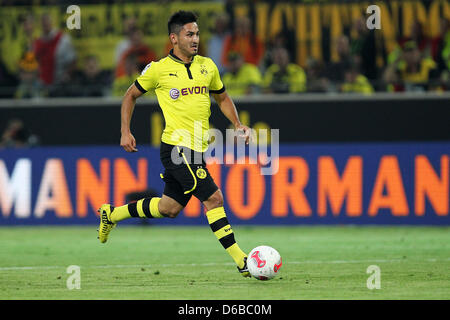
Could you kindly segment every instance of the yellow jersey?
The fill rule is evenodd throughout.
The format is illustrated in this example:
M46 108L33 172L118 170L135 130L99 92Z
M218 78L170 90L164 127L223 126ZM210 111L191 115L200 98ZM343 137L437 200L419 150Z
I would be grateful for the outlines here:
M291 63L287 66L285 73L280 74L280 68L277 64L273 64L267 69L263 79L263 84L265 88L273 89L278 94L277 90L281 92L288 93L297 93L306 91L306 74L302 68L298 65Z
M363 75L359 74L356 78L354 82L344 82L341 88L341 91L347 93L354 93L371 94L375 91L374 90L368 79Z
M159 105L162 110L166 125L160 141L168 144L184 146L199 152L207 151L209 137L208 133L211 101L209 93L221 93L225 91L217 66L210 58L201 56L194 56L191 62L187 64L174 55L172 50L169 55L156 62L152 62L147 65L135 82L137 88L144 93L152 89L155 91Z
M407 70L407 65L405 60L399 62L398 66L399 72L400 70L402 80L408 83L419 84L424 84L428 82L430 77L430 70L436 69L437 65L432 59L428 58L423 58L420 62L419 70L417 72L413 73Z
M262 76L259 70L255 65L248 63L244 63L240 69L234 74L230 72L226 72L223 76L223 82L227 88L227 91L230 96L235 97L242 96L248 93L252 86L259 87L262 83Z

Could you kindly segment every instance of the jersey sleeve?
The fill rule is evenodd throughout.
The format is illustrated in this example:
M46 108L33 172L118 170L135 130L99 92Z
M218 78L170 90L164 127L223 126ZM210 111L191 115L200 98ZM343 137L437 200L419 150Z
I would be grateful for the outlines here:
M224 92L225 90L225 88L220 76L220 74L216 65L212 60L210 60L213 67L213 74L210 85L209 90L210 93L214 93L219 94Z
M136 79L134 83L137 88L142 92L145 93L150 90L156 88L158 84L158 74L157 63L155 62L151 62L144 68L140 76Z

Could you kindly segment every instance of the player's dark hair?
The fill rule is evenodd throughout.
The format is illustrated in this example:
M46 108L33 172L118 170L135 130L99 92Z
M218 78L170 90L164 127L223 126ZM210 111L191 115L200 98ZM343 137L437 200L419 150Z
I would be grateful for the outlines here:
M168 23L168 31L169 35L172 33L178 34L184 25L188 23L197 22L197 17L193 12L189 11L184 11L182 10L175 13L169 18Z

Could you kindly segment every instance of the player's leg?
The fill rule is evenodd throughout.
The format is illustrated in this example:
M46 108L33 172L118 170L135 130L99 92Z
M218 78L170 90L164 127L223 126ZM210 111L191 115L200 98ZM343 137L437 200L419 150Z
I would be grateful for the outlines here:
M184 207L175 200L166 195L163 194L161 198L157 197L140 199L136 202L131 203L118 207L114 207L109 204L103 204L98 211L100 214L100 225L98 230L99 232L98 239L103 243L107 241L109 233L117 224L120 221L131 218L165 218L163 217L175 218Z
M175 218L178 214L184 207L174 199L170 197L165 194L160 197L147 198L141 199L136 202L131 203L118 207L114 208L111 214L111 221L114 223L130 218L165 218L163 217Z
M107 241L109 233L116 225L120 221L131 218L162 218L166 217L174 219L185 206L193 194L184 194L182 187L170 173L167 169L163 177L165 184L164 191L162 197L154 197L141 199L135 202L116 207L109 204L105 204L98 210L100 214L99 239L102 243Z
M184 194L182 187L169 170L166 169L162 178L165 183L163 194L161 198L157 197L141 199L134 203L132 203L119 207L115 208L111 216L112 223L116 223L120 221L131 217L140 218L162 218L166 217L171 218L175 218L179 213L187 204L192 195L190 194Z
M113 208L110 217L111 222L116 223L126 219L133 218L163 218L164 216L160 213L159 209L160 197L154 197L150 198L146 198L117 207Z
M172 160L172 150L176 147L161 142L160 154L160 158L165 170L164 174L161 178L166 182L162 198L157 197L141 199L136 202L117 207L107 204L102 205L98 211L100 214L99 238L102 243L106 242L110 232L116 225L120 221L131 218L162 218L167 217L174 218L185 207L193 193L185 193L183 187L186 183L186 178L190 184L192 179L190 173L186 176L187 167L183 164L176 165Z
M176 218L177 216L185 206L185 205L180 204L179 202L165 194L163 194L163 195L160 202L159 203L159 212L165 217L172 218Z
M103 204L98 210L100 217L100 223L98 231L99 232L98 237L101 243L106 242L111 231L117 224L120 221L131 218L163 218L164 216L159 210L159 206L162 199L158 197L154 197L150 198L145 198L119 207L115 207L110 204Z
M203 203L207 210L206 215L211 229L223 247L235 262L239 270L244 277L250 276L246 264L247 256L238 245L235 239L234 233L227 218L223 204L224 203L222 192L218 189L206 200Z
M249 276L246 266L246 254L240 249L235 240L233 231L228 222L223 205L223 197L221 192L212 178L206 166L202 153L193 151L186 147L172 146L165 145L161 157L162 162L170 179L174 179L178 184L173 184L174 188L177 186L182 190L174 190L174 199L184 206L187 204L189 197L186 202L182 202L181 195L188 196L193 195L199 199L205 206L208 210L206 214L210 225L214 233L224 248L231 256L244 276ZM171 152L175 148L176 152ZM196 163L200 159L200 163Z

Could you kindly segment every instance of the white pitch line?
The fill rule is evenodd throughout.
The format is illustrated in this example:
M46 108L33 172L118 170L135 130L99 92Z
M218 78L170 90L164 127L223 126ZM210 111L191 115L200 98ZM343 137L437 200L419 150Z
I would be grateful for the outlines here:
M427 262L450 261L450 257L442 259L430 258L423 260L399 259L382 259L360 260L336 260L324 261L316 260L294 261L282 261L286 264L343 264L366 263L384 263L407 262L419 262L423 261ZM84 268L104 269L109 268L136 268L167 267L185 267L192 266L194 267L222 265L235 265L232 263L193 263L189 264L171 264L129 265L102 265L84 266ZM0 267L0 271L39 270L67 268L67 266L13 266L9 267Z

